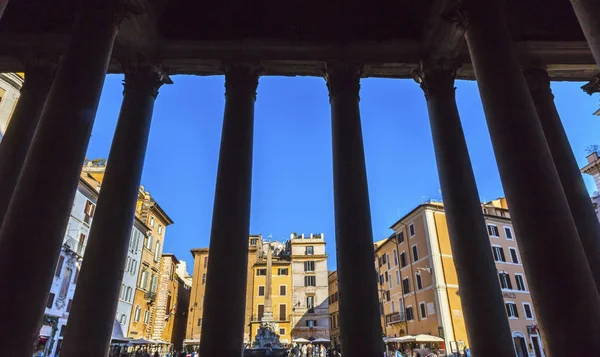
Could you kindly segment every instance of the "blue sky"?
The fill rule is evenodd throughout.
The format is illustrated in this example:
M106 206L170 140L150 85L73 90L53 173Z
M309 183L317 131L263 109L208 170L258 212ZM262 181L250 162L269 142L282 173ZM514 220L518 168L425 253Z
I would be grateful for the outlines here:
M335 269L334 226L330 110L326 87L323 78L301 77L262 77L259 83L255 114L255 129L250 233L272 234L274 239L285 239L293 232L304 233L323 232L328 245L329 269ZM209 242L217 164L224 104L224 77L173 76L174 84L162 87L156 103L142 182L175 222L167 231L164 249L191 263L190 248L208 246ZM362 79L361 84L361 111L371 206L374 240L390 235L389 226L401 216L425 200L441 198L425 101L421 89L412 80ZM457 100L481 199L488 200L502 196L503 192L476 84L472 81L457 81ZM553 86L556 104L580 166L586 163L586 146L600 143L600 118L592 115L599 105L598 95L591 97L581 91L581 83L555 82ZM107 158L122 98L122 75L109 75L106 80L87 155L89 159L100 157ZM596 191L591 177L585 177L589 192Z

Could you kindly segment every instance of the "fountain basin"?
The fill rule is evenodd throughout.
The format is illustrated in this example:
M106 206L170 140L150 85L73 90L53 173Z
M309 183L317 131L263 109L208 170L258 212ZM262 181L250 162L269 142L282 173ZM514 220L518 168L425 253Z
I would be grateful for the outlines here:
M243 355L245 357L266 357L266 349L262 348L254 348L252 349L245 349ZM286 357L288 354L288 349L273 348L271 352L271 357Z

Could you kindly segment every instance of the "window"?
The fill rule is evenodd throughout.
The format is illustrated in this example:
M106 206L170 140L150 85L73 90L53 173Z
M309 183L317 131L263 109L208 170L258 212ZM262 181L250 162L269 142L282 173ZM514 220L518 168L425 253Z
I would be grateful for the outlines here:
M203 266L205 270L207 268L208 260L208 256L206 256L205 258L204 256L204 259Z
M518 254L516 249L512 247L509 247L509 250L511 258L512 263L519 264Z
M400 255L401 268L402 267L406 267L407 265L406 256L405 252L402 252Z
M406 319L407 321L411 321L414 320L413 310L412 306L408 306L405 311Z
M197 323L197 325L198 327L202 325L202 318L198 318Z
M153 216L151 216L150 219L150 227L153 228L154 228L155 224L155 220Z
M386 253L385 255L387 262L387 268L388 270L391 269L391 262L389 256L390 255Z
M404 278L403 281L403 293L406 294L410 293L410 282L408 278Z
M393 287L393 282L392 284L393 278L392 280L391 275L388 281L389 283L389 289L391 290Z
M382 273L381 275L379 275L380 286L381 285L383 285L384 281L384 277Z
M398 269L396 272L396 285L399 286L400 284L400 272Z
M398 301L398 311L401 315L404 311L405 313L404 302L402 298L401 297Z
M70 312L72 305L72 301L74 300L70 299L69 300L67 304L66 312Z
M92 218L94 214L95 208L94 204L92 202L88 200L86 200L84 211L84 222L88 224L90 224L91 218Z
M416 245L413 245L412 248L413 262L415 262L419 260L419 258L418 249Z
M383 264L382 258L380 255L378 258L378 267L381 267Z
M394 267L398 266L398 258L396 249L393 250L394 263Z
M519 317L516 304L512 302L508 302L505 304L507 313L509 318L511 318L515 319Z
M421 275L420 273L416 273L416 290L420 290L424 288L423 287Z
M126 316L125 314L121 314L119 322L121 323L119 324L125 324L126 322Z
M506 262L506 261L503 248L499 246L492 246L494 259L496 262Z
M306 320L306 326L309 327L316 327L317 325L316 320Z
M56 277L60 277L62 269L64 262L64 256L60 256L55 270L55 275Z
M126 288L124 284L123 283L120 290L120 294L119 298L122 300L124 300L126 291Z
M279 307L279 320L281 321L285 321L287 318L287 305L285 304L280 304Z
M139 305L137 305L135 309L134 317L134 321L137 322L139 322L140 319L141 309Z
M283 276L283 275L287 276L288 274L288 268L279 268L278 271L278 275Z
M304 271L307 272L311 272L315 271L315 262L313 261L305 261L304 264Z
M310 313L314 313L314 296L307 296L306 300L307 308L307 312Z
M383 254L385 255L382 255L382 264L386 264L388 262L387 258L387 254Z
M258 289L258 296L265 296L265 286L259 286Z
M526 289L523 276L520 274L515 274L515 278L517 289L518 290L522 291L526 291Z
M153 273L151 279L151 286L150 288L151 292L155 292L157 291L158 281L158 276Z
M54 293L50 293L48 297L47 303L46 307L50 309L52 308L54 302L55 296L55 294Z
M147 290L148 280L148 272L146 267L143 267L143 270L140 279L140 287L145 290L146 288Z
M530 320L534 320L532 308L530 304L524 302L523 305L523 307L526 319Z
M388 280L388 272L387 271L385 272L384 273L385 282L389 281Z
M404 235L403 231L402 231L397 234L398 238L398 242L399 244L404 242Z
M161 235L163 230L163 228L161 224L159 224L158 227L158 234Z
M146 242L145 247L146 249L150 250L152 249L152 245L153 237L150 233L146 238Z
M279 331L279 335L281 336L285 335L286 331L286 329L284 328L280 328Z
M513 236L512 231L510 227L506 227L506 225L504 228L506 239L511 240L513 240Z
M202 285L206 285L206 274L205 272L202 276Z
M127 290L126 301L131 302L132 294L133 291L131 287L127 287Z
M427 317L426 310L426 306L424 302L420 302L419 304L419 308L420 314L421 319L426 319Z
M144 321L142 322L147 323L148 323L150 318L150 311L146 310L148 311L145 311L144 316Z
M395 302L393 301L391 301L391 308L393 314L395 311Z
M252 246L256 246L258 241L258 239L256 238L251 238L250 241L250 245Z
M304 282L305 282L304 286L316 286L316 277L314 276L305 276L304 278Z
M504 272L499 272L499 276L501 288L504 289L512 289L512 286L510 276L508 273Z
M79 274L80 270L80 269L77 265L75 268L75 272L72 284L77 284Z
M499 232L497 226L490 224L487 225L489 236L494 237L499 237Z
M306 246L305 251L305 255L314 255L314 247L312 246Z
M256 275L259 276L266 276L266 268L260 268L262 269L257 269L257 271Z
M156 262L158 262L160 258L160 247L161 249L160 243L158 240L155 245L154 260Z
M279 294L281 296L286 296L287 294L287 286L285 285L280 285L280 289Z
M409 227L409 231L410 235L411 238L415 236L415 230L414 223L411 223Z

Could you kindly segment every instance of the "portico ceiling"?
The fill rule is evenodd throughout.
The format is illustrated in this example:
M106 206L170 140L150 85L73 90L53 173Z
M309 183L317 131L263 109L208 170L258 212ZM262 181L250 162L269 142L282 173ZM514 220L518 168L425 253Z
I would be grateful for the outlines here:
M136 0L136 6L140 13L125 20L118 36L110 72L121 72L117 59L134 55L158 59L171 74L187 74L208 75L220 74L223 61L236 60L260 62L266 75L305 75L320 76L324 70L326 61L351 60L365 63L364 77L410 78L424 52L439 51L435 57L459 57L466 63L458 73L459 78L473 79L473 73L460 29L443 20L456 2L449 0L313 0L297 1L263 0L244 1L238 0ZM539 62L546 64L554 80L588 80L596 71L596 66L568 0L545 1L539 0L507 0L507 11L510 30L516 49L524 63ZM19 57L32 52L62 52L66 46L79 4L78 0L11 0L0 23L0 71L22 71Z

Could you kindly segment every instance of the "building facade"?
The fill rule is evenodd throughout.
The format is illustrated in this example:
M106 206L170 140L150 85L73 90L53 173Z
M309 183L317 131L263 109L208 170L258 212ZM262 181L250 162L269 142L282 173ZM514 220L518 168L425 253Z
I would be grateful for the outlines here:
M309 339L316 338L329 338L328 276L326 246L324 239L324 234L294 234L290 236L292 268L292 297L293 301L292 326L292 337Z
M170 218L146 190L140 185L136 210L136 214L144 224L150 228L144 239L141 255L141 264L138 275L137 286L134 293L133 310L127 336L136 339L142 338L151 340L154 333L154 325L157 320L157 295L160 281L162 253L167 226L173 223Z
M79 271L84 256L87 239L92 222L98 195L97 191L84 180L80 178L73 205L57 265L54 272L54 276L47 303L43 322L41 327L37 350L42 351L44 356L58 356L62 345L62 341L78 279Z
M0 142L5 133L20 95L20 91L23 84L24 78L22 73L0 73Z
M329 304L330 330L330 338L332 346L336 346L341 343L340 338L339 311L339 307L338 303L339 299L338 286L338 282L337 271L333 271L328 273L328 284L329 296L328 300Z
M124 272L117 310L116 319L120 324L124 336L128 335L133 309L133 300L137 284L139 271L140 270L142 253L142 245L147 232L150 230L138 217L135 217L130 239L127 255L127 259Z
M288 241L264 242L262 235L250 235L248 242L248 270L246 305L246 323L244 333L244 344L251 345L254 339L262 317L265 311L266 275L266 251L270 245L272 252L272 287L271 291L272 303L272 311L281 343L291 343L294 338L329 338L329 303L327 259L323 234L298 235L294 233ZM198 347L201 337L203 306L206 283L206 274L209 262L208 249L204 248L191 249L194 260L193 280L191 292L186 334L185 345Z
M393 225L394 235L376 243L375 263L378 273L382 322L387 337L407 335L428 334L444 338L446 352L455 354L469 346L461 305L458 281L453 259L443 204L432 202L417 207ZM534 310L509 213L505 198L501 198L482 205L492 249L490 253L496 262L498 277L512 334L515 350L518 357L533 356L544 357L542 340L537 328Z

